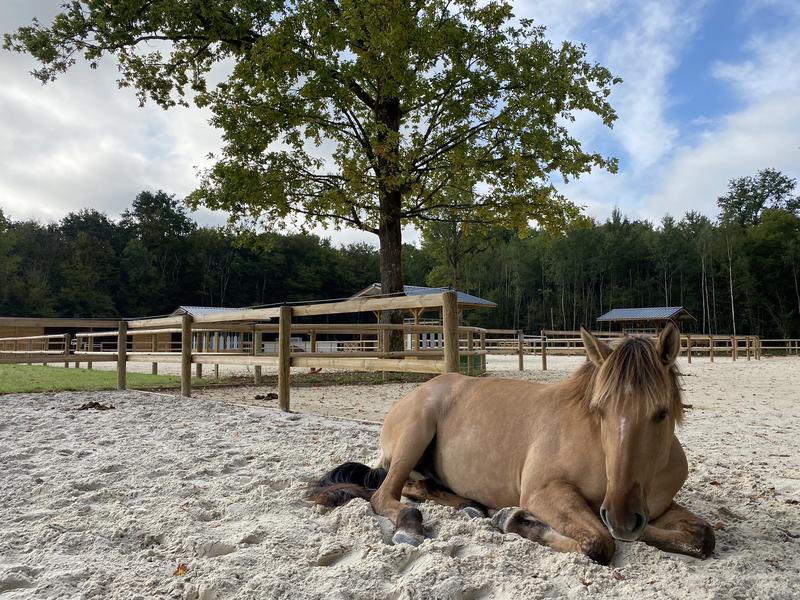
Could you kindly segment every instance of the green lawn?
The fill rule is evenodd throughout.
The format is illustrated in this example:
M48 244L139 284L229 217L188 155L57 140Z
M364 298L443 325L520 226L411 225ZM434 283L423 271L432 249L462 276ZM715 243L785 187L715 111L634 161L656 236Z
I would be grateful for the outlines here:
M19 365L0 365L0 393L18 393L27 392L111 390L116 389L117 377L116 371L79 369L54 367ZM180 377L173 375L156 375L136 373L127 373L127 383L129 388L180 388ZM207 384L212 382L195 379L194 384Z

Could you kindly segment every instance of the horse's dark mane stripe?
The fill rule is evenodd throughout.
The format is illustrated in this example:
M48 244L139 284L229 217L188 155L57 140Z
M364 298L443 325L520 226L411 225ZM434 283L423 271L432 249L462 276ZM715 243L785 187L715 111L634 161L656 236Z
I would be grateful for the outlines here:
M591 413L607 409L626 410L638 413L654 413L663 408L678 422L682 421L684 410L679 382L679 371L674 364L666 368L662 365L653 341L649 337L625 337L599 367L587 360L563 385L571 399Z

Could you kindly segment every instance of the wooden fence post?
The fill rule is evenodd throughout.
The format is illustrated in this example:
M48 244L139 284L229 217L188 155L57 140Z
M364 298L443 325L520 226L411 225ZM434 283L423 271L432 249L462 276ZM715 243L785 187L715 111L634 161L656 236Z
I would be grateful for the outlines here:
M737 359L738 345L738 340L736 336L731 336L731 348L732 361L736 361Z
M310 330L310 352L312 353L316 353L317 351L317 341L316 332L312 330L311 332Z
M215 331L213 335L214 335L214 340L213 345L215 354L220 352L220 338L219 331ZM219 381L219 364L214 364L215 379Z
M154 353L158 351L158 334L151 334L151 351ZM158 365L157 361L151 362L151 374L156 375L158 374Z
M64 368L69 368L69 363L68 358L70 353L71 335L68 333L64 333L64 355L65 357Z
M518 332L518 370L523 372L524 368L524 333L521 328Z
M547 372L547 340L544 331L541 331L542 356L542 370Z
M29 355L32 354L33 350L33 340L29 339L28 342L27 347L27 351ZM27 362L28 366L31 366L32 364L31 362Z
M261 353L262 341L262 332L258 331L254 331L253 338L253 355L256 356ZM259 386L262 382L262 369L261 365L254 365L254 384Z
M206 351L205 342L205 333L199 332L196 336L196 346L195 350L199 353ZM202 378L203 372L203 365L200 363L195 363L195 375L198 379Z
M442 311L445 372L459 372L459 345L457 296L455 291L449 290L442 293Z
M474 345L473 332L467 332L467 375L473 375L473 361L474 355L472 354L474 350Z
M691 364L692 360L692 340L691 335L687 335L687 355L688 363Z
M482 352L480 358L481 370L481 374L486 373L486 335L485 331L481 331L480 336L480 348Z
M91 355L93 352L94 344L94 340L93 336L87 336L87 351ZM92 370L93 366L93 362L90 358L87 362L87 369Z
M192 388L192 374L191 370L192 358L192 316L188 314L183 314L181 322L181 396L186 397L190 397Z
M710 360L713 364L714 360L714 348L715 340L713 336L709 335L709 352Z
M290 344L291 330L292 308L286 305L280 306L279 319L278 344L278 403L281 410L287 412L290 410L290 385L291 349Z
M118 325L117 346L117 390L126 390L127 378L127 323L121 320Z

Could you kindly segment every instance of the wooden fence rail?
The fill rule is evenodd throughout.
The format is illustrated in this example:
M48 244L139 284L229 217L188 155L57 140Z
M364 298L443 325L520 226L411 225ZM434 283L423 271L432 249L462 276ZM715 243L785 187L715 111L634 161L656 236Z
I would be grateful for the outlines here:
M61 344L51 355L43 352L16 351L0 352L0 362L41 362L88 363L106 361L117 363L117 389L127 388L127 362L151 362L155 374L158 362L181 364L181 396L191 396L192 364L199 376L203 365L214 365L217 375L220 364L254 366L256 383L261 379L261 366L276 366L278 373L278 399L281 410L289 410L289 380L291 367L301 367L432 373L455 372L460 371L462 355L467 361L467 372L473 372L473 359L480 362L480 370L485 371L486 329L459 326L459 309L455 291L435 295L368 298L330 303L227 311L198 316L179 315L118 321L111 331L81 331L72 336L66 334L52 337ZM442 325L381 323L350 325L296 323L293 319L356 312L386 312L394 309L439 308L442 313ZM327 352L317 339L318 335L350 334L361 338L359 351L342 351L344 345ZM411 350L390 351L388 343L390 331L399 331L414 338ZM311 351L294 347L294 335L309 335ZM274 352L265 352L264 333L278 334ZM234 331L241 336L236 348L226 348L225 337ZM420 334L435 334L438 342L426 346L420 343ZM268 318L277 322L258 323ZM24 343L15 338L13 344ZM363 336L376 339L364 340Z
M127 362L150 362L155 374L159 363L181 364L181 395L191 396L192 364L198 377L204 365L212 365L218 378L220 365L254 366L254 381L260 384L262 366L277 367L279 405L282 410L289 410L290 368L295 367L431 373L456 372L462 368L461 357L466 357L466 373L485 372L487 354L518 355L520 371L524 368L524 355L541 353L542 370L547 370L547 357L554 354L581 355L585 353L579 332L546 330L535 336L511 329L487 329L459 325L456 292L448 291L441 294L414 297L366 298L331 303L238 310L199 316L183 315L115 321L111 330L0 338L0 363L61 363L65 365L98 362L114 362L117 366L117 388L127 388ZM800 355L800 339L763 340L755 336L681 335L682 353L689 360L706 355L711 362L720 356L760 360L763 351ZM300 323L294 319L357 312L381 313L390 309L440 308L442 315L442 324L414 323L399 324L381 323L356 324ZM392 330L409 336L410 349L392 352L387 345ZM87 327L109 328L109 322L93 320L69 320L70 328L85 322ZM356 335L353 341L320 341L319 336ZM600 338L614 343L621 333L599 333ZM227 340L234 334L240 336L236 347L229 347ZM14 318L1 318L4 323L14 325ZM264 334L278 338L275 342L264 340ZM307 336L309 341L297 342L298 336ZM425 344L420 340L426 334L431 334ZM258 321L271 318L269 324Z

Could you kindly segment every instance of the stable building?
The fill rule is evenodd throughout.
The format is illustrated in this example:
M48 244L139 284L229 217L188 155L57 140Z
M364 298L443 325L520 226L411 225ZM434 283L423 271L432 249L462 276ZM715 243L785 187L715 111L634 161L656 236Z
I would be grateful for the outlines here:
M624 333L635 334L658 334L669 323L675 324L681 331L686 324L696 322L696 318L689 313L685 308L678 306L676 307L658 307L624 308L613 309L597 319L601 329L614 330L620 330Z

